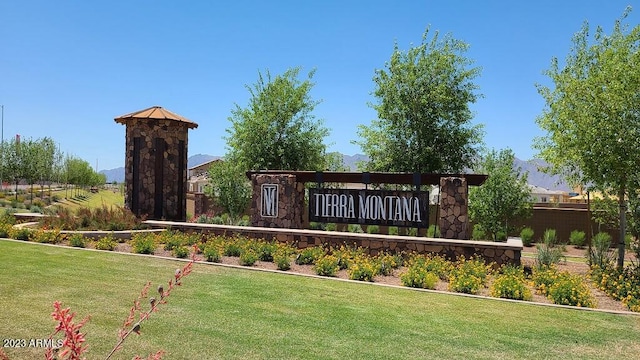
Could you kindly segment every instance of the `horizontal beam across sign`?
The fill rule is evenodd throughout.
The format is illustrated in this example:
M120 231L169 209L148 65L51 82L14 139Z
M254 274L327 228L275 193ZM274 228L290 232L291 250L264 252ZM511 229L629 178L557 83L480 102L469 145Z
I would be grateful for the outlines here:
M428 227L429 192L423 191L362 190L346 189L324 189L312 188L309 192L309 213L310 221L332 223L350 223L371 225L409 227Z

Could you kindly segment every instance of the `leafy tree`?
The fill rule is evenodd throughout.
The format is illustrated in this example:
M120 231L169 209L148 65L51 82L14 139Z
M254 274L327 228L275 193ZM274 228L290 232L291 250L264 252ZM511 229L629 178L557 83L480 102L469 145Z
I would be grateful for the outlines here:
M256 84L247 87L251 96L247 108L241 108L238 104L229 119L233 126L227 130L229 135L226 139L229 151L227 159L245 170L273 169L278 170L322 170L326 167L325 157L326 145L322 142L329 132L312 113L318 102L313 100L309 94L314 84L311 81L315 71L310 72L307 79L303 81L297 79L301 68L292 68L272 79L268 70L265 77L260 71Z
M537 139L534 145L540 152L541 157L552 165L550 171L565 174L573 184L586 184L603 192L612 190L618 198L620 235L618 246L618 267L622 269L625 249L624 238L626 223L626 198L631 190L635 194L634 185L640 177L640 105L640 24L629 30L622 22L630 12L629 7L616 22L611 34L607 36L599 26L591 40L588 22L574 37L573 46L562 68L555 57L546 73L553 82L553 88L538 84L538 91L546 101L546 107L536 123L548 134Z
M252 192L251 186L242 170L236 164L226 161L218 161L213 163L209 170L209 184L205 188L205 193L210 197L229 214L233 222L239 218L247 208Z
M362 140L356 142L370 159L365 170L376 171L426 172L460 172L471 166L481 144L482 129L480 125L471 126L472 113L469 107L481 95L475 94L478 87L473 81L480 73L480 68L472 67L473 61L464 56L469 46L447 34L441 40L437 33L428 41L429 30L427 28L419 46L410 48L407 52L402 52L396 42L390 61L386 63L386 69L376 71L373 79L376 85L374 93L378 103L370 105L378 112L378 119L373 121L371 126L359 126L358 134Z
M477 171L488 174L488 178L483 185L471 189L469 196L469 207L470 219L481 226L495 241L497 233L502 232L508 234L515 230L514 225L515 221L528 217L531 213L532 196L527 184L527 174L520 174L520 169L513 169L515 157L511 150L502 150L498 152L492 150L482 160Z

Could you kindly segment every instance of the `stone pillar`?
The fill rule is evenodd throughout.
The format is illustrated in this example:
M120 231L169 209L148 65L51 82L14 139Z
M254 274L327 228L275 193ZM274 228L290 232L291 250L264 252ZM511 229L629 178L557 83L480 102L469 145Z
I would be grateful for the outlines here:
M251 178L253 190L251 209L251 226L286 228L298 229L302 228L304 209L304 184L296 181L295 175L281 174L254 174Z
M444 177L440 179L440 213L439 226L442 237L448 239L458 239L465 240L469 239L468 195L468 188L466 179L455 177Z
M125 206L137 216L159 220L186 221L187 165L188 129L197 128L197 124L167 110L156 106L116 118L115 121L126 126L125 143L125 181L126 187Z

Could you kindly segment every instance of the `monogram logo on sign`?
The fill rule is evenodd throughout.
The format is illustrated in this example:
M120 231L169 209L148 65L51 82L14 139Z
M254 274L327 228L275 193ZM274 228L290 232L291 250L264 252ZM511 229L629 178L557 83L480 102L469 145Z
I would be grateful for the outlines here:
M262 217L278 217L278 184L262 184L261 189L262 193L261 214Z

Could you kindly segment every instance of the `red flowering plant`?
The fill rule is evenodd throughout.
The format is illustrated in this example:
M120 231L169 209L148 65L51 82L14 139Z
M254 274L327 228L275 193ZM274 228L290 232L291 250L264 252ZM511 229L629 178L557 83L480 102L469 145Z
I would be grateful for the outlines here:
M191 273L198 247L194 245L194 252L190 262L180 269L176 270L173 278L169 280L166 290L161 284L157 290L157 297L149 297L149 290L152 282L147 282L134 302L127 317L118 332L118 341L114 347L105 359L110 359L117 351L121 349L124 342L132 333L140 334L142 322L149 319L151 314L157 311L159 306L167 303L167 299L175 288L182 285L183 278ZM88 317L77 323L74 322L75 313L70 312L70 308L63 309L61 303L57 301L54 304L53 320L59 322L50 338L59 333L63 333L64 338L59 349L47 348L45 355L46 360L60 359L71 360L80 360L87 349L85 334L80 331L89 319ZM147 358L155 360L162 358L164 351L160 350L154 354L150 354ZM150 306L147 311L143 308L142 303L147 297ZM141 360L141 357L137 356L133 359Z

